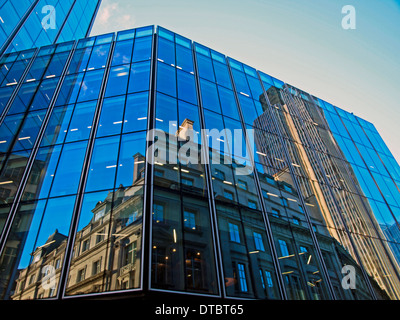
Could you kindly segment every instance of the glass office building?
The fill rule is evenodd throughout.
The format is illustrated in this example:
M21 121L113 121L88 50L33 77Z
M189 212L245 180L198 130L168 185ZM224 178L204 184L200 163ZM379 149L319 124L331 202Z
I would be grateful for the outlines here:
M89 36L90 31L96 14L102 0L2 0L0 3L0 54L24 50L49 45L55 43L76 40Z
M134 296L156 292L179 293L196 297L286 300L367 300L400 298L400 231L400 168L372 124L269 75L163 28L150 26L5 55L1 61L0 116L0 296L2 300L59 299L86 297ZM10 86L8 75L16 67L21 76ZM343 277L354 274L354 286Z

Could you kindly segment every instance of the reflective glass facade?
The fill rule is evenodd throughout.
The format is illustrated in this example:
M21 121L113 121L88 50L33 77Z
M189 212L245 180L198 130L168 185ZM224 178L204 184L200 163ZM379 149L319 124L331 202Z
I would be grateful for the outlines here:
M101 2L101 0L92 0L88 1L80 0L5 0L0 2L0 55L5 52L14 52L72 40L77 40L88 36L90 32L94 19Z
M163 28L150 26L5 55L0 62L0 198L0 297L4 300L63 298L120 294L133 295L145 291L182 293L192 295L246 299L293 300L363 300L400 299L399 166L372 124L249 66ZM356 287L348 287L342 280L352 267Z

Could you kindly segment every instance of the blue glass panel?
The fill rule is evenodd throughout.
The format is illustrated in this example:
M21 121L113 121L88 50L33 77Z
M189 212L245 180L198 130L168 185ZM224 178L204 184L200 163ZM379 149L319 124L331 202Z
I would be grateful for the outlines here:
M178 117L178 122L181 126L185 119L191 120L193 123L193 130L197 133L199 133L201 128L199 117L199 114L198 107L183 101L178 101L178 108L179 112ZM198 141L200 144L200 136L199 134L197 135Z
M158 42L158 59L163 62L167 64L175 65L175 43L162 38L160 38Z
M72 75L66 77L61 88L56 101L56 106L59 106L68 104L72 104L76 102L78 94L81 89L81 87L84 75L85 74L81 73L79 74Z
M103 78L104 70L97 70L99 71L95 71L87 72L84 78L79 95L78 99L78 103L79 102L98 99L99 93Z
M213 68L212 64L211 59L202 55L197 55L197 61L199 76L210 81L215 82L215 80Z
M94 69L98 69L105 68L107 61L110 48L110 45L101 45L93 48L91 56L89 61L87 70L89 71Z
M214 61L214 66L216 78L217 85L218 84L227 88L232 89L232 86L230 77L228 67L224 64L217 62Z
M126 30L118 32L117 37L117 41L120 41L132 39L135 37L135 29L130 29L132 30Z
M244 94L247 96L251 96L251 92L249 87L245 76L244 73L241 72L234 69L232 69L232 73L234 78L236 89L237 92L240 93Z
M263 90L259 81L257 78L255 78L248 76L247 79L249 84L253 99L260 101L260 96L264 95L263 94Z
M146 37L137 39L136 37L134 45L132 61L134 62L145 61L151 59L152 43L152 37Z
M53 111L48 124L46 130L42 139L41 146L47 146L62 143L64 142L64 139L67 133L68 127L70 120L74 108L73 104L68 106L66 106L55 108Z
M176 60L177 68L181 68L185 71L191 73L195 72L194 71L193 60L192 51L186 48L180 46L176 46Z
M157 94L156 101L156 119L159 119L156 122L156 128L164 131L165 132L170 132L170 122L174 121L177 122L177 103L176 99L170 97L162 94ZM175 133L177 129L175 125L172 129Z
M174 33L161 27L158 27L158 35L162 38L164 38L170 41L174 42ZM160 38L159 40L161 40Z
M254 121L258 118L253 100L244 96L239 94L239 96L238 96L241 108L245 122L250 125L254 125Z
M136 38L142 37L146 37L151 36L154 32L154 27L152 26L146 26L148 27L144 27L138 28L136 30Z

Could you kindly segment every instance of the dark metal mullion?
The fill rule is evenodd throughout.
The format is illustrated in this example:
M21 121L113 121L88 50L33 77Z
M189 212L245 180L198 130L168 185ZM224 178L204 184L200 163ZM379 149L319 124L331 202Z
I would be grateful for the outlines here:
M209 158L209 149L207 136L203 130L201 130L202 147L201 153L202 159L204 162L206 188L209 196L208 197L211 229L212 229L215 261L215 269L218 280L218 289L220 295L224 298L226 298L226 291L224 279L225 279L224 272L223 261L220 242L217 212L212 181L212 173ZM195 45L193 42L192 47L192 52L194 64L196 84L197 88L200 125L202 129L206 129L203 105L201 94L200 78L199 73Z
M278 286L280 293L282 299L287 300L287 295L280 267L278 261L278 257L275 245L274 244L272 235L272 231L265 206L263 202L261 189L259 180L256 173L254 173L254 169L256 169L254 155L252 154L247 134L247 130L240 102L238 95L234 78L230 64L228 58L226 58L226 63L230 77L231 82L232 86L232 91L234 95L237 106L239 117L239 121L241 124L246 144L245 148L249 151L251 163L253 167L253 179L255 183L256 188L259 201L261 205L261 210L257 210L260 212L263 219L265 231L267 236L268 243L270 246L271 254L277 277L278 282ZM248 250L245 231L241 213L239 210L241 221L246 247ZM254 293L256 293L255 276L250 272L251 281L252 279L253 289ZM251 258L247 252L249 262L250 270L255 270L252 265ZM247 83L247 77L246 80Z
M291 175L299 196L299 200L303 209L305 218L307 222L310 235L316 251L319 264L326 282L326 285L331 296L335 301L336 295L333 289L333 287L319 244L318 240L312 228L312 224L309 211L305 202L304 197L301 190L301 186L299 182L291 160L290 153L288 149L286 144L286 140L284 136L278 120L274 112L263 83L259 74L258 75L259 79L263 88L263 95L267 103L268 107L271 111L271 118L275 125L277 129L278 138L280 141L284 155ZM300 266L301 268L303 264L301 262Z
M367 215L370 220L378 238L382 245L384 249L385 253L389 260L391 265L399 280L400 280L400 275L397 268L396 269L395 265L390 257L388 250L384 243L383 238L382 240L379 236L379 232L376 225L375 225L373 217L371 216L369 212L366 204L365 201L361 195L357 193L357 195L359 198ZM351 174L350 175L350 170L349 168L350 164L343 156L340 160L344 162L345 164L346 171L351 180L353 186L357 189L356 183ZM341 153L340 149L335 140L334 144L335 148L339 155L341 154ZM316 109L321 119L325 122L324 118L321 113L317 106L315 106ZM331 132L327 130L332 136L334 138L332 133ZM398 223L396 219L395 218L396 223ZM329 128L329 126L326 127Z
M309 141L308 133L304 130L304 135L310 147L309 149L313 152L322 174L324 181L328 188L333 201L335 207L340 217L342 222L350 241L362 272L367 285L371 295L376 301L377 298L375 293L368 277L368 275L362 263L359 255L358 250L354 243L349 229L340 209L340 206L337 200L335 195L332 190L330 183L326 176L325 170L322 164L318 154L315 153L316 151L313 146ZM296 105L290 93L291 92L286 92L289 99L294 106ZM298 117L299 121L304 125L302 118ZM287 91L286 86L283 90Z
M72 255L76 237L82 206L91 160L93 152L96 135L105 92L110 70L110 66L115 45L114 41L110 44L110 49L108 53L108 59L104 70L102 82L94 115L92 125L92 129L89 138L80 178L75 204L71 221L68 240L67 241L67 245L65 251L64 261L62 271L60 277L57 296L60 299L67 298L66 294L67 278L70 271L68 267L73 259ZM85 72L86 77L87 72Z

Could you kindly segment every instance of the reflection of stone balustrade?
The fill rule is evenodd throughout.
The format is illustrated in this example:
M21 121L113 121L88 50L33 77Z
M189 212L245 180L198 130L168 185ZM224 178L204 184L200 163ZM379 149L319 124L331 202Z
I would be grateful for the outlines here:
M122 276L136 269L135 268L135 267L133 263L131 263L124 266L120 269L120 276Z

